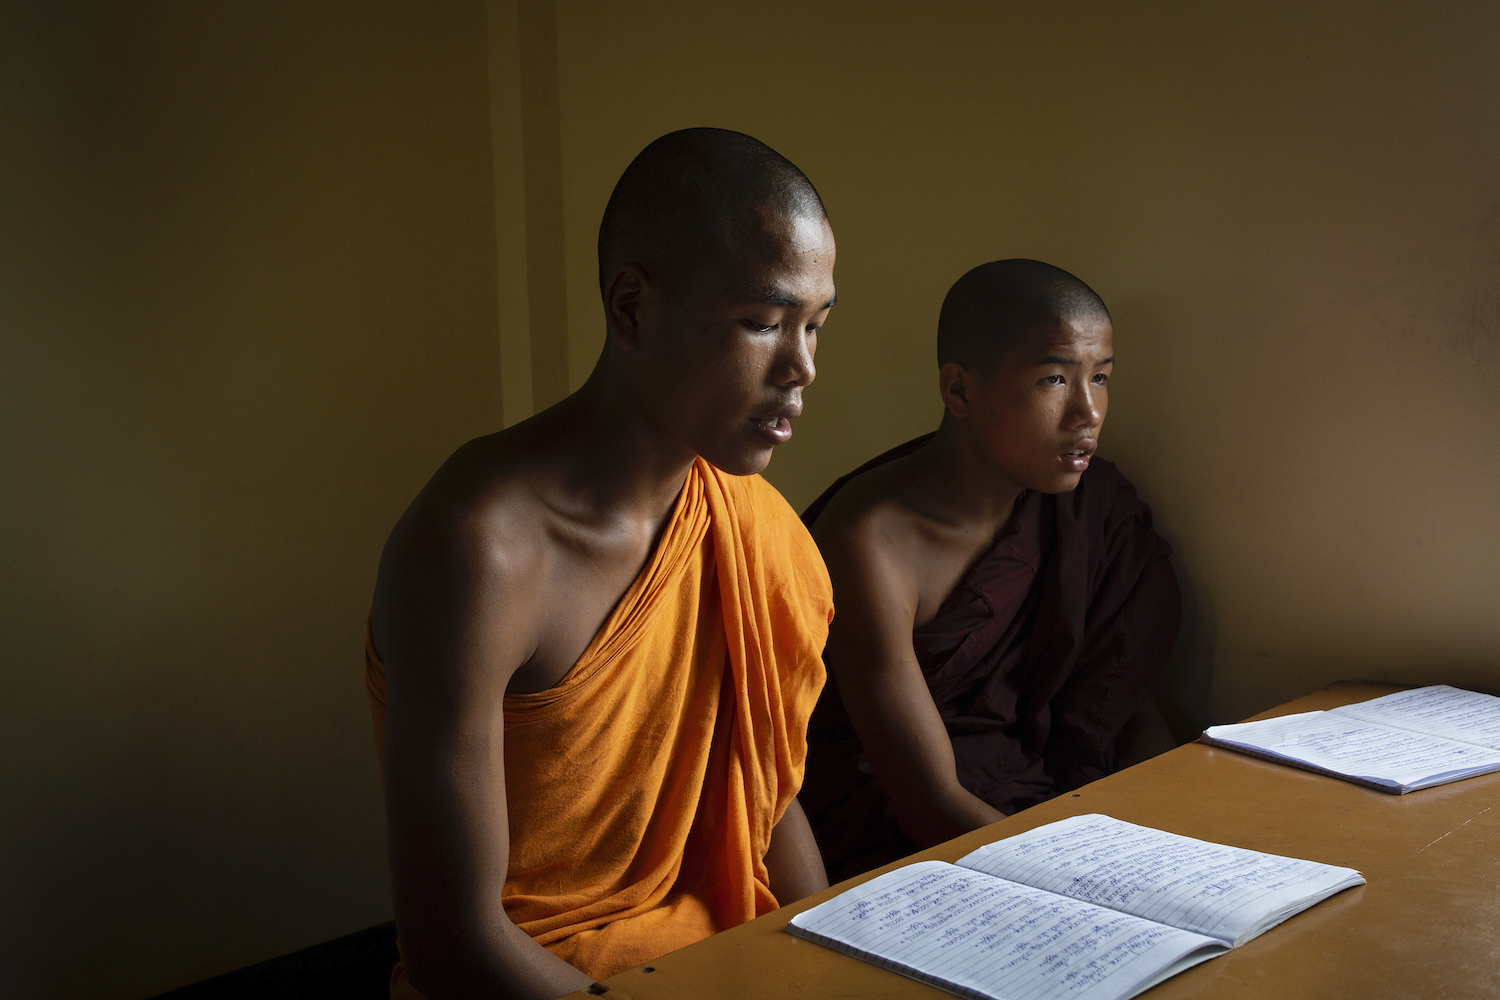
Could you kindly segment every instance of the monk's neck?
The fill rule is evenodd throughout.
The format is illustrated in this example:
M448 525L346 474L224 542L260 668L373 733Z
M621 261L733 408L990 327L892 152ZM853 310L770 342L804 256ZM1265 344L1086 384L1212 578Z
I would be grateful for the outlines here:
M592 378L556 407L561 431L556 442L567 488L602 513L634 514L650 519L662 518L672 509L695 460L694 452L665 440L600 378Z
M920 490L921 506L939 520L957 527L989 533L997 532L1007 522L1024 487L997 468L970 444L950 421L945 419L934 438L914 456L918 459L913 488Z

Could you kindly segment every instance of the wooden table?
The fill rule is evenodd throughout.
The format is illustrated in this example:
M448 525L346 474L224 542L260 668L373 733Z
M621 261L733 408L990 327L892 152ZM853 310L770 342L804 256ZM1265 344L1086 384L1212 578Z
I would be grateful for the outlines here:
M979 846L1075 814L1096 812L1192 837L1359 869L1369 884L1345 891L1222 957L1201 964L1143 994L1151 1000L1191 998L1500 998L1500 789L1499 773L1396 796L1194 742L910 858L953 861ZM645 968L626 971L605 981L609 1000L674 1000L751 997L787 1000L841 998L902 998L936 1000L948 994L782 932L791 916L895 865L891 865L667 955ZM1256 717L1335 707L1398 690L1391 686L1343 681Z

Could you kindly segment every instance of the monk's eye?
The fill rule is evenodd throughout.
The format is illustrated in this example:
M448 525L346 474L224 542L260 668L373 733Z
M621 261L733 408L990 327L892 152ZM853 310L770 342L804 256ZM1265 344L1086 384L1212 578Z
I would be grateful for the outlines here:
M762 325L751 320L742 320L742 325L753 332L764 334L774 332L777 327L773 325L771 326Z
M1064 376L1059 374L1053 374L1045 377L1042 381L1044 384L1058 386L1064 385L1066 381Z
M1097 373L1092 380L1095 384L1102 385L1108 381L1109 377L1108 373Z

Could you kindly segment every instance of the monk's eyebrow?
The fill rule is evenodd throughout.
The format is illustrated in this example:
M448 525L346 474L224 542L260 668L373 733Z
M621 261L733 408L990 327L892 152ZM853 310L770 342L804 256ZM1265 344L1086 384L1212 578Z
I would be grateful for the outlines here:
M1033 363L1038 366L1055 365L1077 365L1083 363L1077 359L1064 358L1049 355ZM1113 355L1097 363L1101 365L1110 364L1114 363L1115 358Z
M803 300L775 288L767 287L750 292L747 297L750 301L788 308L801 308L804 304ZM835 294L822 308L830 308L836 304L838 296Z
M803 305L802 300L773 287L767 287L753 290L746 296L750 301L783 307L795 308Z

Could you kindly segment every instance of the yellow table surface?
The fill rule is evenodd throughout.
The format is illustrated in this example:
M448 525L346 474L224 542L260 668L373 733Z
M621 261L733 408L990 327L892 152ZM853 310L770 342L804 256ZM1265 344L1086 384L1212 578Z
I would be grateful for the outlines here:
M919 859L955 860L979 846L1068 816L1093 812L1205 840L1356 868L1369 882L1321 903L1232 952L1191 969L1141 995L1154 1000L1189 998L1500 998L1500 807L1500 772L1398 796L1193 742L1037 806L675 952L604 981L610 1000L701 1000L719 997L761 997L783 1000L843 998L905 998L933 1000L950 995L783 932L791 916L879 873ZM1262 714L1258 718L1333 707L1399 690L1390 685L1343 681Z

